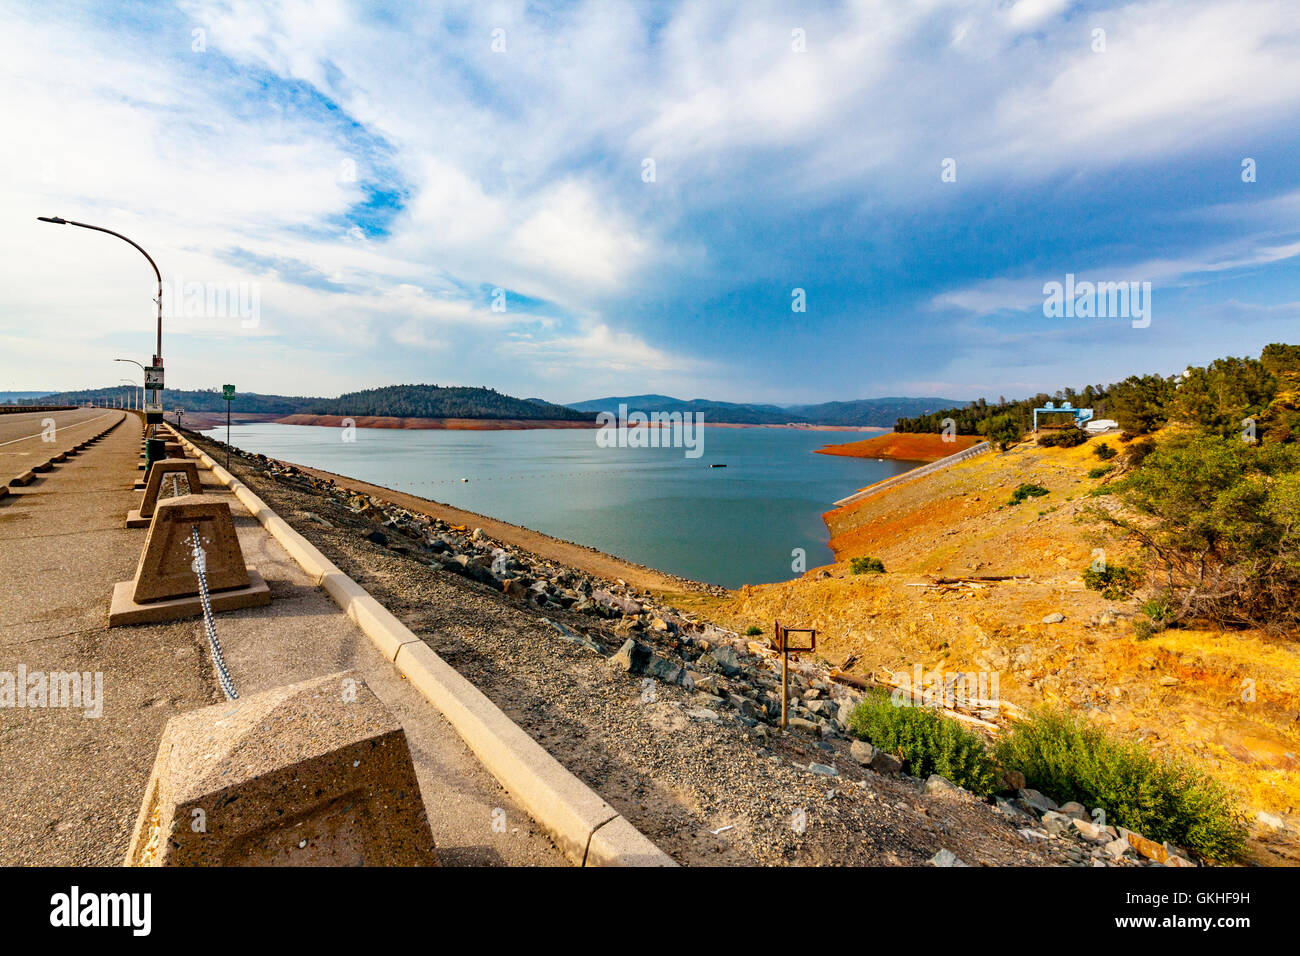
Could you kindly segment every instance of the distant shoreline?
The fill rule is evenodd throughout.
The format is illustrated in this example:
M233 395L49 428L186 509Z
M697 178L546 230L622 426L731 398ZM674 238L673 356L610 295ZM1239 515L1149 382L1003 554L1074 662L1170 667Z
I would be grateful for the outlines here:
M232 424L265 423L327 427L343 427L344 419L350 419L355 427L406 430L481 430L594 429L599 427L594 418L589 421L513 419L421 418L407 418L387 416L355 416L296 414L286 416L235 412L231 418ZM816 431L889 432L889 428L884 426L819 425L793 423L777 424L712 422L705 420L704 427L741 429L752 428ZM202 430L226 423L222 412L190 412L185 415L184 423L191 428Z

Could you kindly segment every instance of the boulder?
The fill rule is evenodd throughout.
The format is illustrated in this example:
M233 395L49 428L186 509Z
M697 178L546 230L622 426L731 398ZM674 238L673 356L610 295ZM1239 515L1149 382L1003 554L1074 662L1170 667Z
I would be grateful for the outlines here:
M875 758L876 750L870 743L859 740L854 740L850 746L850 756L862 766L870 766Z

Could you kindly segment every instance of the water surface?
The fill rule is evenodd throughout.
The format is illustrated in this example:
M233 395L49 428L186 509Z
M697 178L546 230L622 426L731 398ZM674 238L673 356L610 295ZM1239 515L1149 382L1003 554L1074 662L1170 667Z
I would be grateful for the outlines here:
M230 439L237 447L439 501L592 547L661 570L729 587L794 578L792 550L804 549L807 568L831 561L827 530L820 517L837 500L866 485L908 470L916 464L818 455L813 450L825 444L862 440L864 432L705 427L702 457L691 459L679 448L601 448L593 430L470 431L355 429L355 441L343 441L343 428L253 423L233 426ZM208 433L224 440L224 425Z

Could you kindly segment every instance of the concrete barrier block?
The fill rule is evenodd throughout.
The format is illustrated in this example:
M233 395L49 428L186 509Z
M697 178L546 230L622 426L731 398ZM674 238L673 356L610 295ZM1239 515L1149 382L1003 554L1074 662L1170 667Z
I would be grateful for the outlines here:
M400 724L355 672L344 671L173 717L166 725L125 864L162 866L437 865L436 851L406 738Z
M584 863L585 866L602 866L675 867L679 864L656 846L620 815L602 826L592 834Z
M138 512L138 518L151 519L158 504L164 478L169 474L178 474L186 479L188 493L195 495L202 494L202 485L195 462L182 458L168 458L154 463L149 472L143 497Z

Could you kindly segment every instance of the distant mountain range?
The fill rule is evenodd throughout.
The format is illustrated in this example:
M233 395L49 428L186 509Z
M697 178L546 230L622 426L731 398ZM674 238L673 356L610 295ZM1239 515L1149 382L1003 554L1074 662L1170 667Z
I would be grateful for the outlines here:
M893 397L784 406L770 404L734 403L700 399L684 400L657 394L609 397L570 403L569 408L593 414L601 412L617 413L620 405L626 405L629 412L700 412L706 422L745 424L773 424L802 423L826 426L869 426L892 427L898 418L919 416L943 409L966 404L952 399Z
M504 419L569 421L590 420L601 410L617 414L620 404L636 412L700 412L706 422L773 425L800 423L824 426L869 426L892 427L899 418L913 418L966 404L952 399L893 397L803 405L736 403L700 399L684 400L657 394L606 397L561 406L538 398L518 399L489 388L428 385L397 385L348 393L335 398L285 396L238 391L231 411L268 416L299 414L435 418ZM227 408L218 389L184 390L167 389L164 394L164 409L169 413L178 407L190 412L224 412ZM18 397L29 402L38 396L43 403L66 404L121 399L130 387L124 386L55 393L22 393Z

